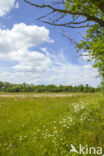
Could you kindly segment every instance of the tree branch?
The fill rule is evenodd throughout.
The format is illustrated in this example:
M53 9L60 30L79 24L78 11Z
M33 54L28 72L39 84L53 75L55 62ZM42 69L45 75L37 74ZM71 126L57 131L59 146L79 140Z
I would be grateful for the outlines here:
M53 9L49 14L42 16L36 19L39 20L48 16L55 12Z
M81 54L76 56L76 57L85 56L90 56L91 58L92 54L86 53L88 54Z
M92 25L86 24L88 25L75 26L62 24L57 24L46 21L41 21L41 22L49 24L55 26L63 26L71 28L84 28L94 26ZM71 24L73 24L72 22ZM70 23L69 22L69 24L70 24ZM76 22L76 24L77 24L77 23Z
M92 16L85 12L80 12L76 11L76 12L68 10L66 10L55 8L53 6L46 4L48 5L39 5L31 2L27 0L25 0L23 1L33 6L41 8L49 8L53 10L53 12L58 12L72 15L78 15L83 16L87 18L87 21L92 21L97 23L102 27L104 27L104 21L103 20L98 18L94 16Z
M62 30L64 34L64 35L66 38L77 46L78 43L76 41L69 37L69 35L63 30Z

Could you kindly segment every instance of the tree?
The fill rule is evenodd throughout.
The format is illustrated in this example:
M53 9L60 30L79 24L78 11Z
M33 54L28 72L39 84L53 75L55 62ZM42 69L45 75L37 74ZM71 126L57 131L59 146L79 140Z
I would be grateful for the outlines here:
M75 28L88 27L93 25L89 23L91 21L95 23L97 23L98 26L103 27L104 27L104 0L70 0L60 0L62 1L55 0L53 3L49 4L40 4L40 0L37 4L27 0L24 0L24 1L33 6L41 8L49 8L51 11L46 15L42 16L39 18L38 19L40 20L46 17L55 13L57 14L57 15L56 19L53 19L53 21L41 21L43 22L54 25L59 26L63 26L73 28ZM59 23L61 20L61 19L65 17L65 16L69 16L68 21L69 22ZM56 6L57 4L57 7L54 7L54 5ZM58 8L60 8L59 5L61 6L61 9ZM50 1L47 2L50 3ZM83 24L85 25L82 25Z
M48 87L46 88L48 92L57 92L58 91L56 86L52 84L46 86Z
M83 49L83 50L88 53L84 54L81 54L82 57L82 55L89 56L91 61L93 58L95 61L94 67L98 68L99 70L99 72L102 77L102 78L104 82L104 0L60 0L54 0L54 2L50 1L50 0L43 4L39 4L43 2L42 1L40 2L39 0L37 4L27 0L24 0L24 1L33 6L41 8L49 8L50 10L50 12L46 15L39 17L38 20L40 20L42 22L56 26L71 28L84 28L84 27L88 28L86 32L86 36L84 36L80 43L76 43L76 41L72 40L67 33L64 32L65 36L70 40L75 43L75 45L79 51L80 50ZM50 20L43 20L44 18L48 18L46 17L51 17ZM55 15L57 16L52 16Z
M99 69L99 72L102 77L102 78L104 82L104 28L98 27L97 28L96 23L93 27L88 29L87 32L86 36L84 40L81 40L81 43L77 44L78 51L79 50L84 49L85 52L89 52L88 53L90 57L90 60L93 60L91 59L95 60L94 67Z
M0 91L2 91L4 86L4 84L1 80L0 82Z

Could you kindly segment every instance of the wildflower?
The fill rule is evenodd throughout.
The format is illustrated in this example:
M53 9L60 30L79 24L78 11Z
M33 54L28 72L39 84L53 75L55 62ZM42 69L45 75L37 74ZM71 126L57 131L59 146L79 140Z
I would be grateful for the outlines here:
M64 124L63 127L67 127L68 126Z
M73 121L71 117L70 120L71 123Z
M43 136L44 139L46 139L46 136Z
M57 121L54 121L54 125L56 122Z
M63 121L66 121L66 119L63 119Z
M8 146L11 147L12 147L12 143Z
M67 129L71 128L67 126Z
M27 138L27 136L24 136L24 138Z
M62 124L62 121L60 121L59 124Z
M43 128L47 127L45 126L47 125L43 125Z
M37 132L33 132L33 135L37 134L35 133Z
M55 143L55 140L52 140L53 143Z
M40 129L37 129L37 132L40 132Z
M57 130L55 130L54 133L55 135L57 132Z
M64 138L60 138L61 142L63 139Z
M22 136L20 136L19 139L19 141L22 141Z
M44 132L43 134L40 135L44 136Z
M8 150L9 150L9 147L5 148Z
M5 147L7 144L8 143L4 143Z

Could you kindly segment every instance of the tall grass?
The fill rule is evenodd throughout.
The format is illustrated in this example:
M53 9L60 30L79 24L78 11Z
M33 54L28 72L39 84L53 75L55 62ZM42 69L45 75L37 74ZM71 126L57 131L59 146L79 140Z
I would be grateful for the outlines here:
M70 153L70 145L73 144L78 148L79 144L92 146L95 147L102 147L104 150L104 99L103 95L99 94L93 94L89 95L83 94L79 96L65 97L25 97L0 97L0 156L70 156L79 155L74 153Z

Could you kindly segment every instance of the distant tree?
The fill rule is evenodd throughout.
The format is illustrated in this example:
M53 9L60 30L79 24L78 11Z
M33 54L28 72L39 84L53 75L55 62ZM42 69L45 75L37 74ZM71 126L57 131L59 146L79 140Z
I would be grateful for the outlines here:
M96 88L96 89L93 87L87 85L85 86L81 85L77 86L67 86L61 85L57 86L52 84L46 85L36 85L30 84L30 85L26 83L19 84L15 84L7 82L4 82L0 81L0 89L1 87L0 91L9 92L35 92L39 93L44 92L89 92L100 91L100 88Z
M46 91L46 87L43 85L36 85L38 86L34 86L34 92L45 92Z
M56 86L52 84L48 85L47 84L47 88L46 86L48 92L57 92L58 91Z
M0 91L2 91L4 87L4 84L1 80L0 82Z
M78 88L78 89L81 93L82 91L83 93L84 87L83 85L79 85Z

